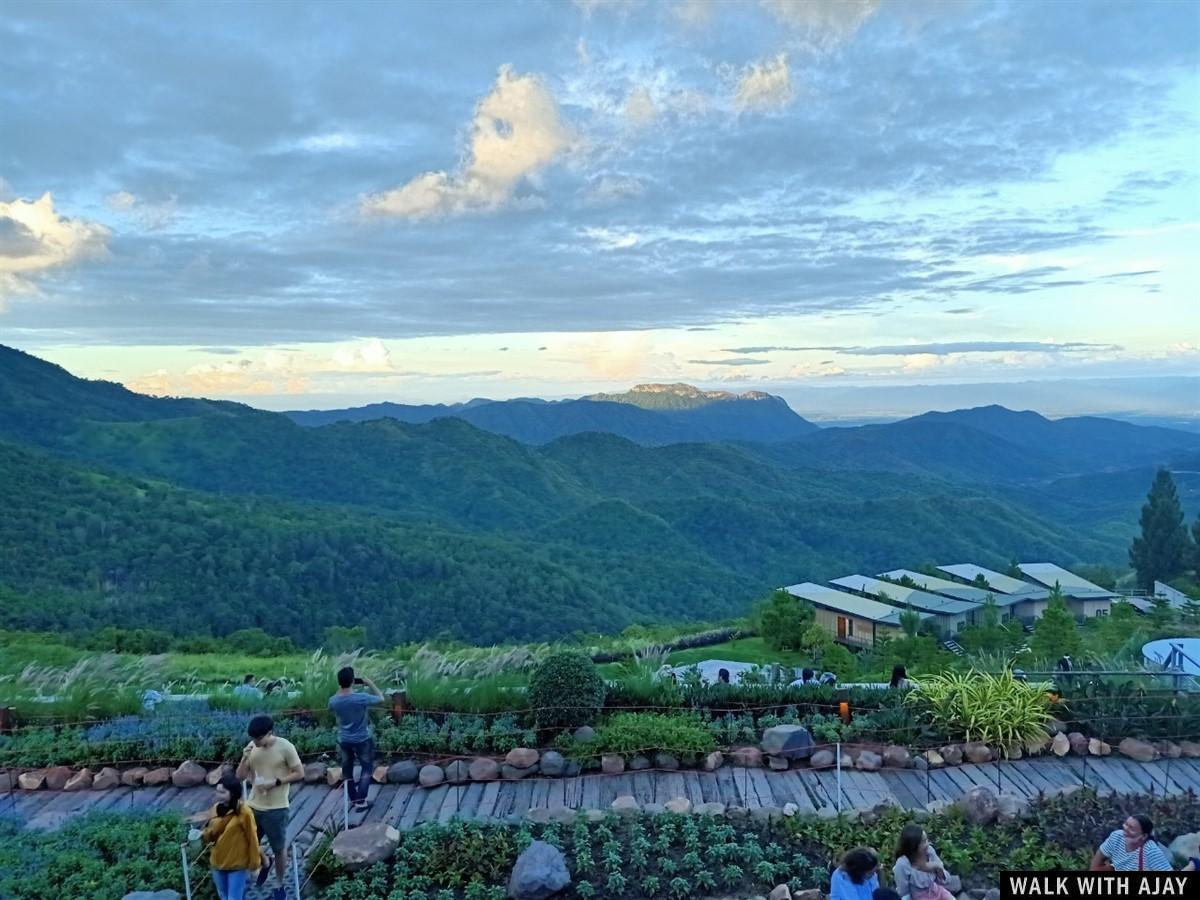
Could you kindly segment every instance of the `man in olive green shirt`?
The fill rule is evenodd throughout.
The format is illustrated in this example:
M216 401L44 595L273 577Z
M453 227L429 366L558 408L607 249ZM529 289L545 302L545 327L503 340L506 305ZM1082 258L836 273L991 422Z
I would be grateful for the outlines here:
M285 739L273 735L273 719L267 715L257 715L251 719L247 730L251 740L244 750L236 772L238 779L253 781L253 787L247 802L254 815L259 834L265 836L275 856L275 869L279 884L273 894L273 900L284 900L286 893L287 844L286 835L289 814L290 784L303 780L303 766L294 745ZM258 884L262 885L269 873L269 862L264 861L263 869L259 873Z

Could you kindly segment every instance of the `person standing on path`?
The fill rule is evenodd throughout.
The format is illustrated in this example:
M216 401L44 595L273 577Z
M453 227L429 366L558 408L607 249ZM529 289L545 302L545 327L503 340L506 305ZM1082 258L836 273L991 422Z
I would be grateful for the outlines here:
M259 834L265 836L274 856L274 867L279 884L272 896L272 900L286 900L287 845L286 836L289 814L290 784L303 780L303 766L295 748L289 741L273 734L274 723L270 715L256 715L251 719L247 730L251 740L244 750L236 772L237 777L243 781L252 780L253 786L248 803L252 811ZM264 861L256 882L260 887L269 877L270 861Z
M374 745L369 728L369 708L385 700L378 687L368 677L356 678L352 667L346 666L337 672L339 689L330 699L328 704L338 722L338 737L343 777L347 784L350 802L360 811L368 809L367 797L374 764ZM354 767L356 759L361 768L360 778L356 781L354 777ZM364 685L370 693L354 691L355 684Z
M233 772L226 772L216 788L217 802L207 825L202 832L202 840L211 846L210 867L218 896L222 900L244 900L249 873L259 871L262 862L257 829L252 811L243 801L243 785Z

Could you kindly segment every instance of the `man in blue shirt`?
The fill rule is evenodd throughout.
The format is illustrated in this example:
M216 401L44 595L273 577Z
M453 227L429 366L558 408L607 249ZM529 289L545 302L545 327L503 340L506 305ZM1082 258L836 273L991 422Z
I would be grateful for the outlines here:
M337 672L339 690L330 698L329 705L338 722L338 742L341 753L342 775L348 786L350 800L359 811L368 809L367 797L374 764L374 746L369 727L368 709L384 700L383 694L369 678L356 678L353 668L346 666ZM356 759L362 769L358 782L354 777L354 766ZM353 689L357 683L366 686L371 693L357 692Z

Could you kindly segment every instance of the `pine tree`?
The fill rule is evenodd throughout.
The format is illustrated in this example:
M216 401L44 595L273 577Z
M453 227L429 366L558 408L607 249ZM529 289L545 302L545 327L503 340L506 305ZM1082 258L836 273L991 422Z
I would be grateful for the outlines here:
M1138 586L1151 593L1155 581L1167 581L1178 576L1184 572L1190 554L1189 539L1184 523L1184 517L1173 480L1168 470L1159 469L1141 512L1141 535L1133 540L1130 550L1130 563L1136 571Z
M1034 657L1040 659L1053 660L1065 655L1072 655L1077 653L1081 645L1080 635L1074 617L1067 605L1065 597L1057 581L1050 595L1045 612L1035 623L1033 633L1030 640L1030 648Z

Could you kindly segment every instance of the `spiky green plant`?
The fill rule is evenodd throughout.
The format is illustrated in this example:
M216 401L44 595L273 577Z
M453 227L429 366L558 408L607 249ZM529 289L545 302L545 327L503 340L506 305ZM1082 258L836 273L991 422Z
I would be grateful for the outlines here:
M972 670L965 673L949 672L917 677L915 689L907 694L904 701L920 710L936 729L955 739L984 742L1007 753L1017 746L1026 752L1035 752L1043 748L1047 740L1047 724L1051 718L1050 684L1016 680L1009 668L998 674L983 673Z

